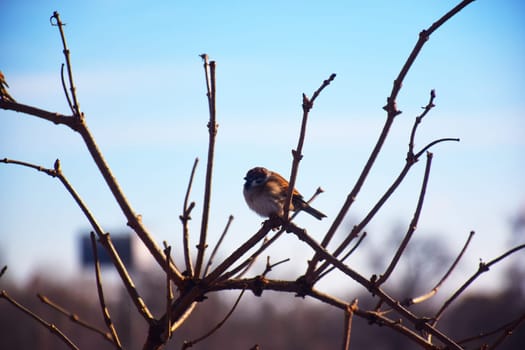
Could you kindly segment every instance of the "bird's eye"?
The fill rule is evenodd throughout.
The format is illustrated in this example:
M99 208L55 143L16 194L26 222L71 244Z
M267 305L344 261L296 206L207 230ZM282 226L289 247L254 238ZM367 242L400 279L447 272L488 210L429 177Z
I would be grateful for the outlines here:
M263 183L264 183L265 178L264 180L264 178L257 178L259 179L255 179L254 182L255 184L259 185Z

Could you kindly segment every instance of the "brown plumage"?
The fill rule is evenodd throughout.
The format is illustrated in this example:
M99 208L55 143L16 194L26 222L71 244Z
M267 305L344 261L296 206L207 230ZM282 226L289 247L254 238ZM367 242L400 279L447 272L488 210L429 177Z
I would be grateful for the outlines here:
M265 217L269 217L273 215L283 216L284 212L283 208L289 185L288 181L279 174L262 167L255 167L246 174L243 193L246 201L249 207L258 214ZM302 210L310 214L320 220L327 215L315 209L305 202L302 195L295 189L293 191L290 209L294 211Z
M7 90L7 89L9 86L6 81L4 76L2 72L0 70L0 98L4 100L12 102L16 102L10 95Z

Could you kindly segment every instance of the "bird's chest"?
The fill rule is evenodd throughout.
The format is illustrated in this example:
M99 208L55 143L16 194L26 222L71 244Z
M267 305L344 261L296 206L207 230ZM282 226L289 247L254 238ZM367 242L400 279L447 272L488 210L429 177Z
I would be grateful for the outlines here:
M284 196L282 196L281 189L275 186L271 186L271 184L267 184L264 186L255 187L248 189L244 189L244 196L249 207L261 216L269 217L273 214L282 215L283 208Z

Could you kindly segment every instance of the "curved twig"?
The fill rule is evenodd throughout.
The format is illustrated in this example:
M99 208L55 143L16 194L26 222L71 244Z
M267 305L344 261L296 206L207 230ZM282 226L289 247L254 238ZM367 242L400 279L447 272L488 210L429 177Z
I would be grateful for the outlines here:
M429 299L435 295L438 291L441 286L455 268L460 260L464 254L471 240L475 233L474 231L471 231L461 251L451 266L445 274L441 279L434 287L431 291L425 294L418 297L410 298L403 302L403 306L411 306L409 305L420 303Z
M62 63L61 68L61 81L63 90L66 97L66 99L71 110L74 114L75 109L72 103L66 86L64 74L64 63Z
M229 318L233 313L238 305L245 291L245 289L243 289L239 295L233 306L223 319L214 327L209 331L203 335L191 341L185 341L182 347L183 350L191 347L201 341L207 338L217 331Z
M434 320L432 324L434 326L437 324L445 310L450 306L452 302L470 286L479 276L485 272L489 271L490 267L495 264L504 259L510 255L520 250L525 249L525 244L522 244L511 249L504 253L498 257L492 260L487 263L481 261L479 264L478 270L450 297L445 302L433 318Z

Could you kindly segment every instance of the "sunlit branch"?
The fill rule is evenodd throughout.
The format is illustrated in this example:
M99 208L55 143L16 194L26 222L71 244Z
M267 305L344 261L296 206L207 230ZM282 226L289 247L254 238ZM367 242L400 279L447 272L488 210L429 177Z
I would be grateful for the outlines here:
M441 279L434 287L431 291L423 295L409 299L403 302L403 305L408 306L414 304L420 303L427 300L435 295L438 291L438 290L448 277L455 268L460 260L464 254L471 240L475 233L474 231L471 231L461 251L451 266L445 274Z

